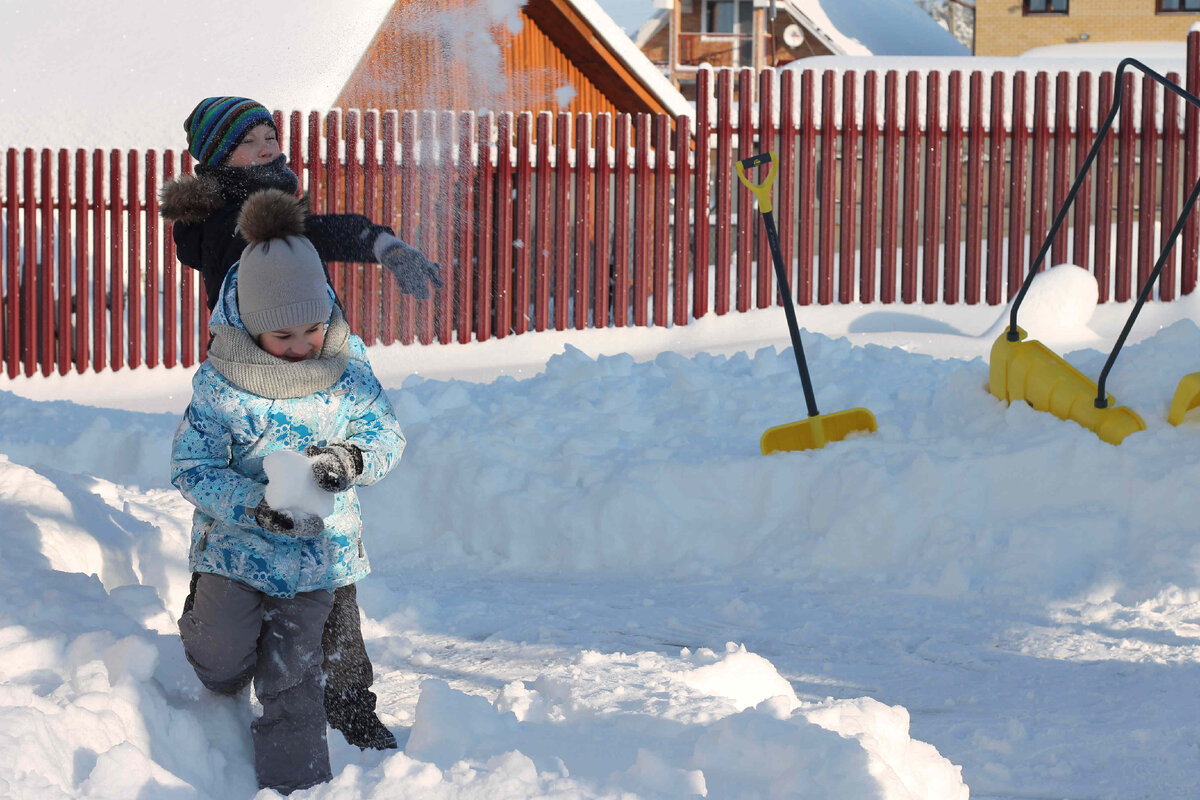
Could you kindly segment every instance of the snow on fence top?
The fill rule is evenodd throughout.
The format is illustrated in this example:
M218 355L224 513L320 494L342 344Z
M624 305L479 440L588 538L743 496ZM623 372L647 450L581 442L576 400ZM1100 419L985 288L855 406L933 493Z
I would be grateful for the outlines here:
M940 125L947 125L947 98L950 75L955 72L961 73L963 86L961 101L962 118L966 119L970 109L969 79L974 72L982 74L983 90L979 99L986 130L992 117L992 79L997 74L1003 75L1006 99L1002 116L1006 128L1012 124L1012 88L1017 75L1025 74L1025 105L1026 125L1033 125L1036 77L1043 72L1047 77L1048 106L1054 109L1057 99L1059 74L1069 75L1070 104L1070 124L1074 130L1077 105L1074 100L1080 74L1090 73L1091 123L1097 125L1109 108L1109 99L1100 99L1100 76L1104 73L1115 73L1121 60L1128 57L1136 58L1151 69L1183 85L1187 67L1186 43L1111 43L1094 46L1067 46L1056 48L1039 48L1022 57L868 56L820 56L798 60L780 68L774 74L774 115L777 120L780 112L779 76L786 71L813 72L813 105L819 110L823 101L822 74L834 73L834 108L842 108L845 75L853 72L856 120L860 126L865 120L863 103L865 75L876 73L879 87L874 110L876 125L882 125L886 111L883 78L891 70L899 74L900 84L897 100L897 111L902 117L907 114L907 96L903 88L906 76L916 73L921 89L917 94L918 114L923 128L926 118L926 90L930 74L938 73L941 88ZM1128 70L1134 76L1135 92L1125 100L1131 102L1135 125L1140 129L1142 114L1140 83L1143 73L1138 70ZM715 114L715 98L710 98L712 113ZM1161 109L1162 88L1156 94ZM792 113L799 115L799 104Z

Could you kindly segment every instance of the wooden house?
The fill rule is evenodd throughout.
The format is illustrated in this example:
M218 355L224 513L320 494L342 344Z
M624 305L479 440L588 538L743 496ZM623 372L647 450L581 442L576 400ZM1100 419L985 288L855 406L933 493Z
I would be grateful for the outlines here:
M436 4L411 0L396 0L334 104L346 108L582 112L691 114L690 107L676 89L593 0L530 0L518 11L502 19L488 18L490 6L481 0L441 0Z
M634 40L652 61L669 74L687 96L693 96L694 76L702 63L715 67L754 68L781 66L806 57L832 55L969 55L968 49L917 6L878 0L776 0L773 19L770 4L763 0L655 0L663 8L643 25Z

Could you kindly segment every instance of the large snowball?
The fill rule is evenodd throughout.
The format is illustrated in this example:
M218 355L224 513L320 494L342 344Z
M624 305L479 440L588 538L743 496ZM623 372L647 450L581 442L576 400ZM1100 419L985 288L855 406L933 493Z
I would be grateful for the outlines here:
M1083 332L1094 313L1099 299L1098 284L1094 276L1088 270L1072 264L1060 264L1046 270L1035 277L1026 296L1018 310L1018 324L1034 338L1052 338L1076 336Z
M320 488L313 475L310 460L300 452L279 450L265 457L263 467L269 480L264 494L267 502L274 509L314 514L322 519L329 516L334 512L335 495Z

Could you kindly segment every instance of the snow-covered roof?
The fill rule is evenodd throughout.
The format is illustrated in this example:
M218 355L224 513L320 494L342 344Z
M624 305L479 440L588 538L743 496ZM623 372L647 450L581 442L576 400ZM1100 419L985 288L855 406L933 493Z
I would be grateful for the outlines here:
M796 17L804 17L833 42L839 55L970 55L970 50L911 0L781 0L779 6L785 6Z
M214 95L245 95L276 109L320 110L332 107L395 1L389 0L256 0L249 16L245 0L207 0L202 4L180 0L124 0L112 4L89 0L5 0L0 6L0 70L6 85L0 96L0 148L185 148L183 121L199 99ZM692 114L690 105L594 0L568 0L621 60L673 114ZM455 26L479 25L486 37L491 16L454 14ZM488 0L515 14L524 0Z
M624 64L663 105L674 116L694 116L694 107L675 87L671 81L656 67L634 42L622 27L615 22L598 0L567 0L583 18L587 20L597 34ZM648 4L649 0L642 0Z
M249 96L273 108L308 110L331 107L391 7L392 0L255 0L252 15L245 0L206 0L202 3L173 0L123 0L109 4L86 0L6 0L0 7L0 70L6 85L0 96L0 147L63 147L184 148L183 120L201 98L222 94Z

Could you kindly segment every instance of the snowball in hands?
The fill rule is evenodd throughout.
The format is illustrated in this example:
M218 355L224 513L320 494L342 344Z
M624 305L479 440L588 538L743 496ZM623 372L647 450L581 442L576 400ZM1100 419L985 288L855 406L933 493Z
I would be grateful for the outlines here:
M335 495L321 489L316 482L309 458L299 452L279 450L265 457L263 467L269 480L264 495L271 508L313 514L324 519L334 512Z

